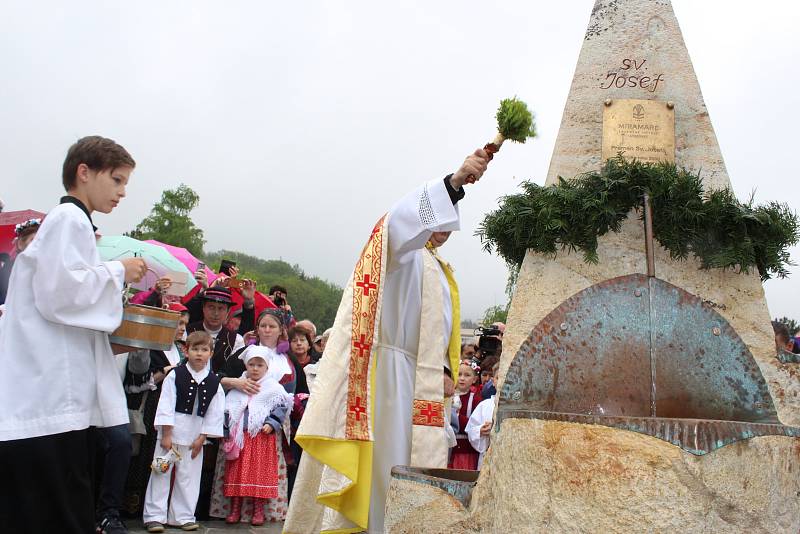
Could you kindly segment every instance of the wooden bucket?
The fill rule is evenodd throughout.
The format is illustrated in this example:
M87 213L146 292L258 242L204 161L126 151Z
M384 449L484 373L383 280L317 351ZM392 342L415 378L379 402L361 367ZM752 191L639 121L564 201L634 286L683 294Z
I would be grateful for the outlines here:
M124 307L122 324L109 337L114 355L139 349L146 349L168 351L171 347L175 338L175 331L178 325L180 317L179 312L148 306L131 304Z

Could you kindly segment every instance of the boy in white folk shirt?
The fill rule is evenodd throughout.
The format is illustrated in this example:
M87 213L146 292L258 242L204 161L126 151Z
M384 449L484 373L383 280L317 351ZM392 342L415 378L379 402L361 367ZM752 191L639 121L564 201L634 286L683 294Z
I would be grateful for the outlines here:
M194 514L199 494L203 460L203 445L207 437L223 437L225 395L218 376L212 372L209 363L213 348L213 340L206 331L194 331L187 338L187 361L169 372L163 382L154 424L158 431L159 445L154 452L154 458L165 455L173 448L181 458L164 473L151 473L145 496L143 516L144 525L148 532L164 532L164 524L175 525L186 531L199 529ZM170 500L170 482L172 469L175 469L175 479Z
M7 490L0 502L0 531L18 534L52 532L82 534L95 531L93 490L94 434L90 427L108 427L128 423L125 397L108 338L122 320L122 290L125 282L137 282L145 275L146 264L139 258L102 262L97 251L92 212L110 213L120 202L135 164L129 153L112 140L92 135L78 140L69 150L63 165L62 182L68 195L47 216L32 243L16 259L10 280L0 339L0 469L0 478Z

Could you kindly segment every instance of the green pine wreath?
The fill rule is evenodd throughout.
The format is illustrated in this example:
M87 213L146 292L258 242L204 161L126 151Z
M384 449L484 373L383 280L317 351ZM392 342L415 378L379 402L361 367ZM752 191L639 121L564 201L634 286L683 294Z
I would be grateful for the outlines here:
M569 180L560 177L554 186L541 186L528 181L521 183L523 193L502 197L498 209L486 215L477 232L487 252L497 251L513 269L520 266L528 249L554 257L559 250L582 251L585 262L598 263L597 238L611 231L618 233L630 210L635 209L642 215L642 196L646 191L651 197L654 236L673 259L684 260L691 254L699 258L702 269L723 268L747 273L756 268L763 280L786 277L791 264L788 249L797 243L800 235L797 215L785 204L773 202L754 207L752 199L747 203L739 202L729 189L705 192L699 174L665 163L646 163L636 160L626 161L621 155L607 161L600 172L589 172Z

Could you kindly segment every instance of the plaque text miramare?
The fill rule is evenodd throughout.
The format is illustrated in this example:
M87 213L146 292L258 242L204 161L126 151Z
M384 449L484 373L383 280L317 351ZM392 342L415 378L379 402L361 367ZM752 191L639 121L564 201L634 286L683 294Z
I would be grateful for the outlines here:
M644 162L652 162L665 161L674 164L675 157L674 108L666 102L655 100L617 99L605 103L603 114L602 154L603 162L622 152L625 158L635 158Z

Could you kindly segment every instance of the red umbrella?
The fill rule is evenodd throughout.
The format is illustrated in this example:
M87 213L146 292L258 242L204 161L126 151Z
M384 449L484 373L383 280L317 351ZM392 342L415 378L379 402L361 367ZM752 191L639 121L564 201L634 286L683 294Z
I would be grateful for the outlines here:
M44 218L45 214L34 210L19 210L21 211L0 212L0 252L5 251L10 252L13 248L12 242L15 236L15 228L17 224L22 223L31 219Z

